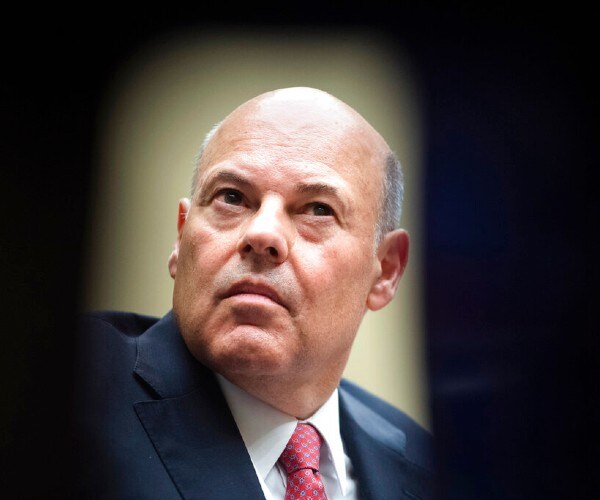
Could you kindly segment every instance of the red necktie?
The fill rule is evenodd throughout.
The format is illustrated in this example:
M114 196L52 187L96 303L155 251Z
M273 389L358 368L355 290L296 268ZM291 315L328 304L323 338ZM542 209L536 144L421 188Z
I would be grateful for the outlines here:
M308 424L298 423L294 432L279 459L288 474L288 480L285 499L290 500L300 499L304 500L327 499L319 471L320 449L323 440L314 427Z

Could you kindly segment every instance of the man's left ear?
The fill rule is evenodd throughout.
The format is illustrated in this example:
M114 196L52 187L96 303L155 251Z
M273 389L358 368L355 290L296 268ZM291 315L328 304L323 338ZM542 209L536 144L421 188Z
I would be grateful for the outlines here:
M377 256L380 266L380 273L373 285L367 298L367 306L370 310L375 311L384 307L392 300L407 264L409 248L409 235L404 229L397 229L386 234L378 247Z
M177 264L180 245L183 230L190 207L190 200L186 198L182 198L179 203L178 210L177 225L178 235L174 245L174 248L168 260L168 267L170 276L174 279L176 274Z

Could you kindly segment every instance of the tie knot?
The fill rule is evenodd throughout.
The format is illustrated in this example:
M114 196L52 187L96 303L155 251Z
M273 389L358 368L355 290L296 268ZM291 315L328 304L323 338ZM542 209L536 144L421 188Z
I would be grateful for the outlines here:
M309 424L298 423L295 430L287 444L279 459L289 475L297 470L310 468L317 472L319 468L320 453L320 449L322 442L322 438L314 427Z

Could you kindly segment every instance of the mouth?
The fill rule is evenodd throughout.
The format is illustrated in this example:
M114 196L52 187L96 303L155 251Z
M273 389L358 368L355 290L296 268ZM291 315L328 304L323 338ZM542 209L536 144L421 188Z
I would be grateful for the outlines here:
M274 288L266 284L252 281L243 281L232 285L220 298L225 299L233 297L238 297L241 299L255 299L262 300L269 299L267 300L287 309L287 306Z

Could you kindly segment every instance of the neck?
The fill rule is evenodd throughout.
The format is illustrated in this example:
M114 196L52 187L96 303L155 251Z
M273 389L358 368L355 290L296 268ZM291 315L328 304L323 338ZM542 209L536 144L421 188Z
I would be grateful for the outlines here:
M270 377L263 377L253 378L224 375L230 382L257 398L282 412L301 420L309 418L327 401L339 383L339 378L328 383L312 384L282 384L280 378Z

